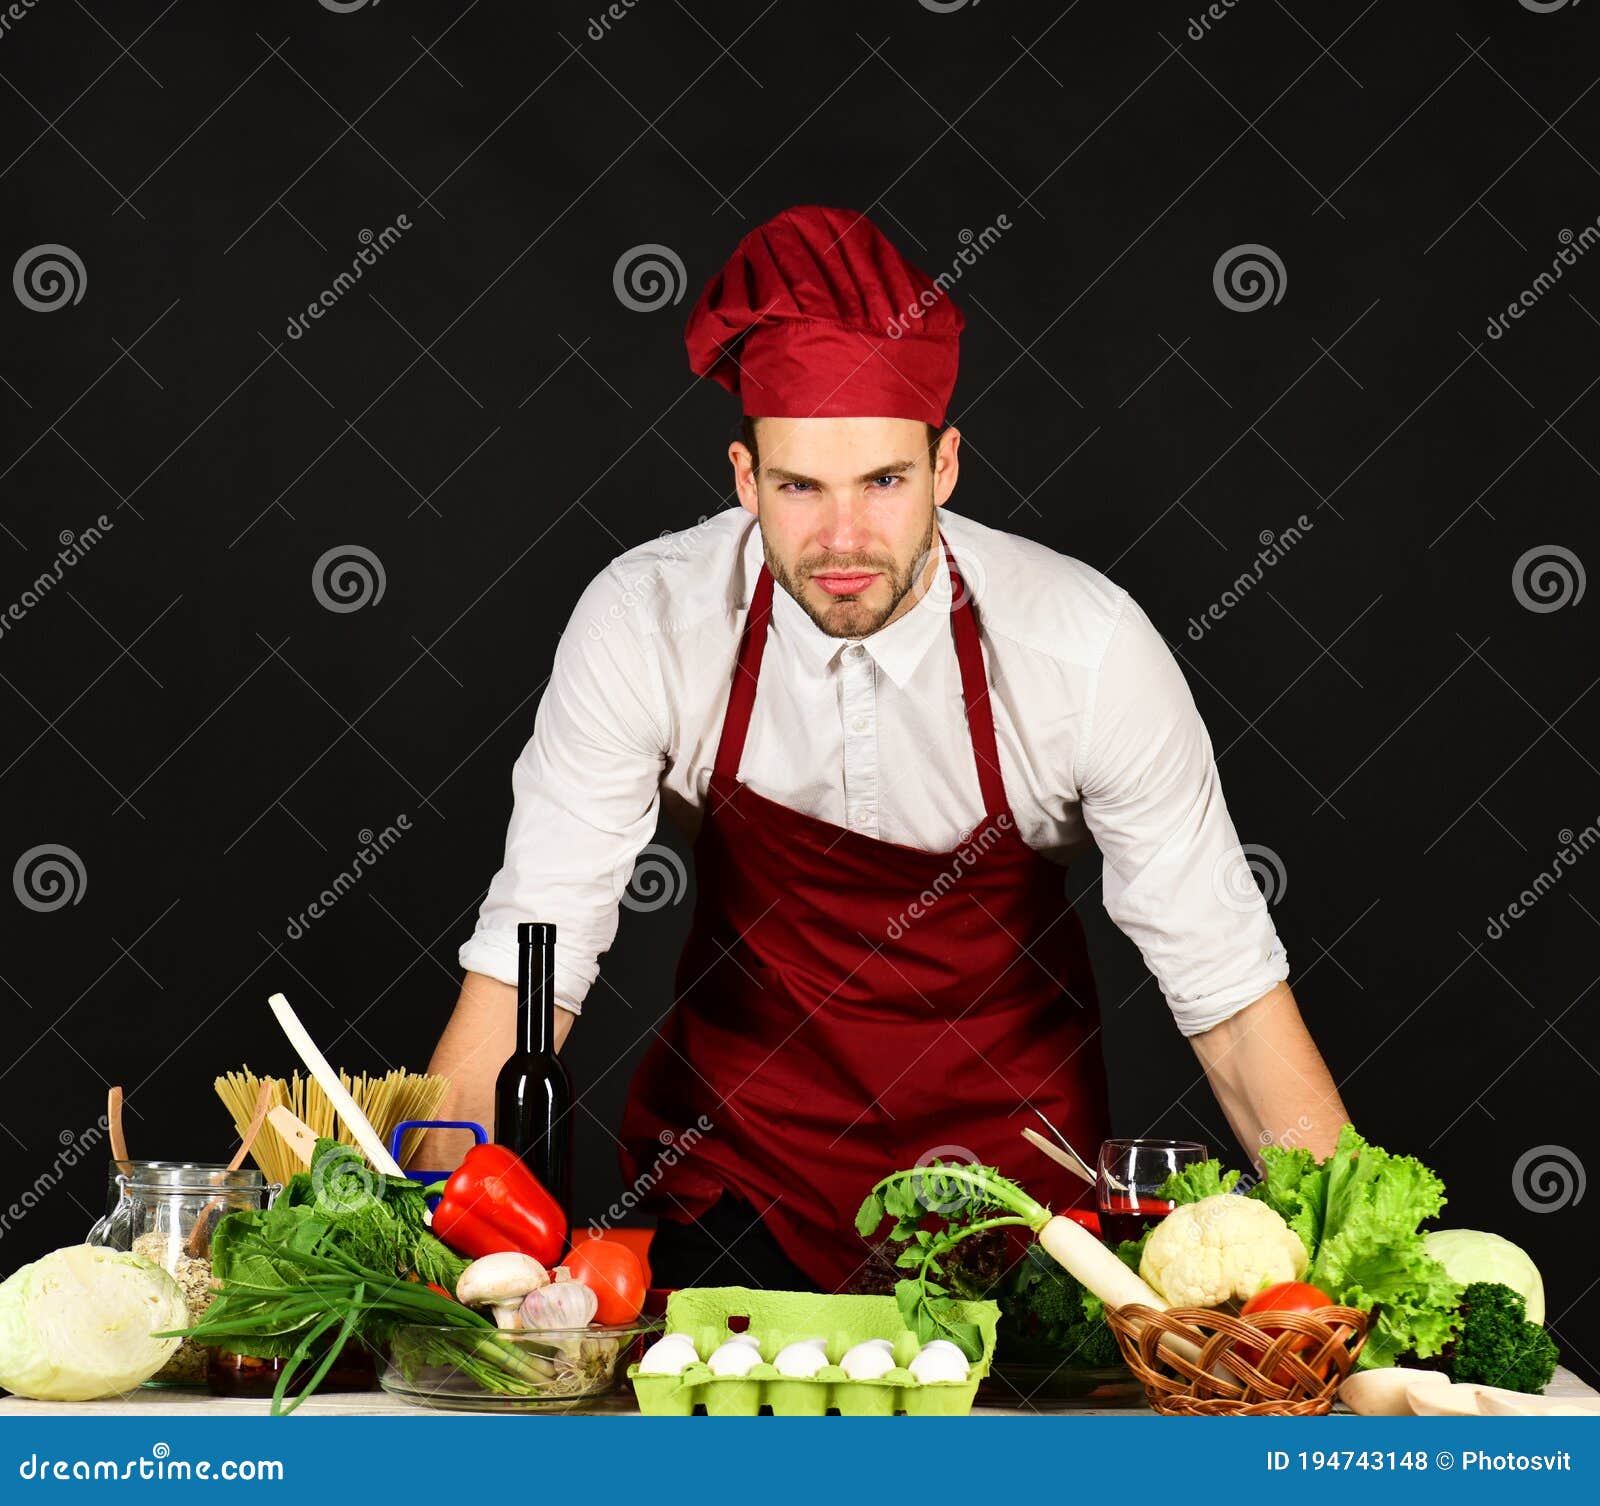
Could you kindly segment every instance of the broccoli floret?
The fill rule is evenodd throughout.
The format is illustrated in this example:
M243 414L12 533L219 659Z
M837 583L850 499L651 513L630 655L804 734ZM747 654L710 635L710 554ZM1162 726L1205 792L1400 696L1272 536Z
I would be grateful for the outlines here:
M1553 1375L1558 1359L1557 1347L1543 1327L1525 1320L1525 1298L1504 1284L1480 1282L1468 1285L1462 1295L1460 1331L1447 1356L1448 1371L1455 1382L1486 1384L1523 1392L1540 1393Z
M1002 1299L1003 1315L1017 1326L1025 1341L1044 1344L1059 1354L1059 1362L1090 1368L1103 1368L1121 1363L1118 1343L1104 1319L1102 1304L1038 1246L1031 1246L1017 1273L1011 1292Z

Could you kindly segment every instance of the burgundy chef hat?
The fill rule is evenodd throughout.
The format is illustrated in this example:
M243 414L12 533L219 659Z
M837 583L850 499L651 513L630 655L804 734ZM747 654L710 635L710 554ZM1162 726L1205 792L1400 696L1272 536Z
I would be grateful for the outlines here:
M688 319L685 335L691 368L740 396L745 415L776 417L898 416L942 425L958 369L959 336L965 322L960 311L926 274L903 258L871 221L857 211L808 205L789 208L745 236L721 271L708 283Z

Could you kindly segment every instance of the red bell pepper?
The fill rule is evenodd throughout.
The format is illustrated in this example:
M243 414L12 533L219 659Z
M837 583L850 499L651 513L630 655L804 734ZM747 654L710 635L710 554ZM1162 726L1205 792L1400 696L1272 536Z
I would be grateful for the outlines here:
M566 1248L567 1219L559 1204L511 1149L494 1143L473 1146L453 1174L438 1187L442 1194L433 1215L433 1232L458 1252L474 1259L500 1252L523 1252L550 1268L557 1264Z

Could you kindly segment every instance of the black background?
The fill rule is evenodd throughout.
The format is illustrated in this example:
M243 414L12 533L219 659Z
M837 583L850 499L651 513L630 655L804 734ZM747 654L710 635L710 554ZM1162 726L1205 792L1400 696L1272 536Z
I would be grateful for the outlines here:
M1178 651L1212 733L1240 836L1276 855L1273 907L1307 1017L1364 1131L1437 1167L1451 1190L1450 1222L1505 1232L1541 1261L1567 1360L1592 1376L1600 1354L1589 1206L1566 1193L1545 1213L1514 1168L1538 1146L1593 1164L1600 858L1584 858L1496 942L1485 928L1600 812L1592 710L1593 598L1538 613L1519 603L1512 574L1525 551L1554 544L1593 561L1600 367L1600 253L1576 262L1501 339L1485 329L1600 211L1597 8L1241 1L1202 30L1184 5L733 4L643 0L602 28L595 5L172 6L57 3L8 19L0 36L0 214L9 265L44 243L69 246L87 269L82 299L46 314L0 298L0 598L17 603L59 546L104 513L114 528L0 639L0 786L8 865L42 843L70 848L85 874L72 903L37 911L6 894L0 1151L11 1186L29 1187L125 1083L134 1155L223 1158L231 1132L209 1082L229 1065L290 1066L264 998L284 988L337 1064L422 1066L458 987L455 955L501 853L510 764L528 734L555 640L583 583L622 549L729 504L730 399L687 374L680 331L691 301L746 228L794 202L859 206L931 274L952 266L964 231L1011 223L956 290L969 322L952 418L966 435L957 509L1080 556L1133 592ZM668 996L688 904L624 920L567 1054L580 1087L579 1188L591 1214L618 1194L613 1137L629 1072ZM1100 972L1117 1127L1230 1140L1134 949L1105 922L1089 867L1074 870ZM98 1153L0 1235L0 1269L80 1237L104 1197ZM382 600L346 614L319 605L311 572L325 550L355 543L382 561ZM618 300L612 269L639 245L667 245L687 269L681 301L644 313ZM1219 257L1259 242L1287 269L1282 301L1237 313L1212 288ZM295 941L286 923L402 812L412 829L354 892ZM1185 629L1300 513L1315 526L1199 643ZM303 339L286 326L398 214L413 227Z

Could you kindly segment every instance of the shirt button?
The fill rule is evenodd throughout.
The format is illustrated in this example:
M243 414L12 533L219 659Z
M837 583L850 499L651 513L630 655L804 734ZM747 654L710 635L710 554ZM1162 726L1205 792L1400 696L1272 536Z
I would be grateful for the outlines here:
M858 733L865 733L868 729L869 723L866 718L857 717L852 724L854 731Z
M864 656L866 652L863 645L857 644L849 647L847 651L848 655L853 658L858 659Z

